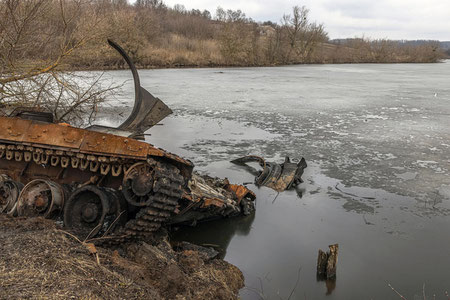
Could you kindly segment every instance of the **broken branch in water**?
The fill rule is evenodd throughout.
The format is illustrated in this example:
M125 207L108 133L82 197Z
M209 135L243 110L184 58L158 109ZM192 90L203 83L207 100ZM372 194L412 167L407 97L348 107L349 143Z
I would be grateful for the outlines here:
M388 285L401 299L406 300L407 300L404 296L399 293L394 287L393 288L389 282Z
M301 267L299 267L297 275L297 279L295 284L287 300L291 300L290 299L294 293L295 289L296 289L298 284L300 280L300 277Z

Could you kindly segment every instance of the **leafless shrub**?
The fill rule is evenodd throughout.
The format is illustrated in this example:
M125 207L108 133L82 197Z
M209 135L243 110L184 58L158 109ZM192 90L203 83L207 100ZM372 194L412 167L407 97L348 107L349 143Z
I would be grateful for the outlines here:
M323 25L314 22L310 22L308 16L310 11L304 6L300 7L298 6L294 6L292 15L284 15L282 21L282 27L285 32L285 36L288 46L288 50L284 58L284 62L287 63L293 59L303 63L306 62L310 62L310 59L317 47L318 43L326 41L328 38ZM296 55L292 58L293 53Z
M22 80L15 81L5 86L5 90L0 96L0 102L13 107L17 106L35 108L50 112L52 112L56 122L64 122L79 126L85 126L91 124L97 114L99 106L108 98L113 97L113 93L119 86L114 85L104 86L101 81L102 76L94 75L90 75L83 73L59 72L48 72Z
M97 29L102 20L97 12L88 9L92 1L80 0L8 0L0 2L0 105L35 107L52 112L56 120L62 122L68 122L80 125L91 121L95 115L99 103L103 102L115 87L110 86L105 88L100 83L100 77L62 72L60 69L74 53L87 44L99 37Z

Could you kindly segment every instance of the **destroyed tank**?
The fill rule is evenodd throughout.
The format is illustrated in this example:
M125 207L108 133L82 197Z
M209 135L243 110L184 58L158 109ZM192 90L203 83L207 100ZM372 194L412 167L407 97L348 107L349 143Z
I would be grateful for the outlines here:
M0 116L0 212L15 216L38 216L62 220L65 228L85 240L116 243L135 238L145 238L166 223L195 221L202 218L202 210L208 210L208 217L219 215L234 215L248 210L249 201L254 199L254 194L243 186L229 184L227 180L216 180L209 185L197 175L192 174L193 164L189 161L142 141L144 132L172 112L161 100L153 96L141 86L136 68L122 48L112 41L107 42L118 51L129 65L133 75L135 91L135 101L132 113L118 128L94 125L84 129L73 127L67 124L54 124L51 113L16 108L9 116ZM187 211L197 210L197 214L191 212L195 219L183 217Z

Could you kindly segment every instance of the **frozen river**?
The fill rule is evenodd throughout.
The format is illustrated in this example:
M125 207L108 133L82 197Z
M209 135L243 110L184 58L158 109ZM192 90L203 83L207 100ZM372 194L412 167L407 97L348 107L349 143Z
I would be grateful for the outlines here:
M423 298L423 284L429 298L446 299L444 292L450 289L450 194L450 62L436 64L388 64L308 65L268 68L192 69L140 70L141 85L173 109L174 113L149 131L149 142L192 160L198 170L239 183L253 181L252 175L230 163L231 159L250 154L262 156L271 161L281 161L287 155L296 160L304 156L309 165L303 177L305 181L296 191L283 192L278 196L273 190L247 185L257 193L256 214L245 218L216 221L177 231L173 238L220 246L226 260L238 266L244 273L247 286L241 292L242 299L400 299L389 287L388 282L408 299ZM332 243L339 243L340 249L337 278L334 282L317 281L315 269L318 249L325 249ZM124 84L124 93L117 96L116 105L132 108L133 89L131 80ZM105 74L118 83L131 78L129 71L112 71ZM123 117L110 116L108 121L118 124Z

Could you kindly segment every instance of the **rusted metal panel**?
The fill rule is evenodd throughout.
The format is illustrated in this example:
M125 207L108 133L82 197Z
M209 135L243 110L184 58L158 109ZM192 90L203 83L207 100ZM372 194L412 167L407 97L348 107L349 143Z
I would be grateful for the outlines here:
M132 139L108 134L104 134L96 132L89 132L85 136L80 147L80 152L91 153L105 154L116 155L121 155L133 157L139 157L145 159L150 149L150 145Z
M5 129L0 131L0 140L4 140L10 142L18 142L37 147L65 149L70 151L96 154L137 158L140 159L145 159L149 156L166 157L188 167L194 166L191 162L171 153L165 151L150 144L138 141L134 139L105 133L91 131L73 127L63 124L51 124L17 118L0 117L0 128Z
M224 201L219 199L213 198L206 198L208 199L204 199L203 204L202 202L201 208L205 208L210 206L214 206L219 207L221 208L225 206L225 205Z
M243 198L247 197L252 200L253 200L257 197L256 196L253 191L250 190L246 187L241 185L235 184L229 184L227 187L228 190L233 192L236 195L237 199L237 203L241 203L240 202Z
M15 118L0 117L0 139L15 142L22 142L23 139L29 128L31 124L31 120L26 120Z
M150 144L149 155L154 156L160 156L159 152L160 153L165 157L166 157L169 159L173 160L190 167L193 167L194 165L191 161L184 159L179 156L173 154L169 152L164 151L154 147Z
M79 149L86 133L86 131L81 129L76 128L65 125L55 124L48 124L33 122L30 127L27 133L24 137L23 142L29 143L35 145L47 145L53 147L61 147L73 149Z

